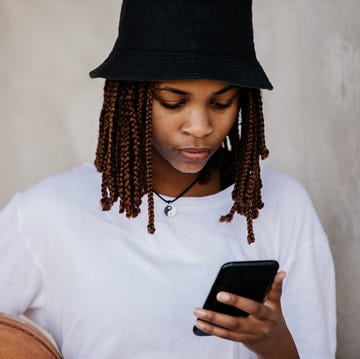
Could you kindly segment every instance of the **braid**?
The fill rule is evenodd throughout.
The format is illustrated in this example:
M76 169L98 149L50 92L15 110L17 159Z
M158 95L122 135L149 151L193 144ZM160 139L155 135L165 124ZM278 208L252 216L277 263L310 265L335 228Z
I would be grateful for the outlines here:
M124 183L122 190L122 195L121 199L122 205L121 212L126 211L126 217L133 217L134 207L132 202L131 204L131 188L135 185L131 182L132 176L130 166L130 164L133 165L132 159L133 153L129 143L131 143L130 138L132 128L131 127L131 118L135 116L135 109L134 107L135 103L134 94L135 94L133 85L129 84L127 88L127 92L124 97L125 101L125 106L123 106L124 111L123 116L124 120L122 123L123 131L123 135L121 139L121 146L123 150L122 152L123 154L121 158L120 168L121 170L120 174L123 179Z
M153 186L152 163L152 95L153 87L151 90L151 95L147 97L146 108L145 136L145 153L146 173L146 191L148 194L148 232L152 234L155 232L154 219L154 201Z
M111 156L106 156L106 153L111 153L113 134L113 117L117 111L116 107L116 95L118 87L117 83L108 82L105 83L104 96L104 103L100 119L100 127L99 132L102 134L99 139L96 155L95 165L99 172L102 172L102 180L101 191L102 195L101 204L104 210L110 209L112 205L111 200L114 194L114 191L112 191L111 180L109 173L111 173Z
M148 230L151 234L155 232L154 217L154 202L152 170L152 102L153 84L149 82L120 81L106 80L104 90L104 102L100 117L98 146L96 152L95 165L98 171L102 173L101 196L101 205L104 210L110 210L115 202L120 198L119 213L125 212L127 217L135 217L139 214L143 195L148 194ZM252 220L258 217L259 211L264 205L261 198L261 183L259 158L265 159L269 153L265 145L264 122L260 89L242 88L240 92L241 134L239 127L239 119L235 121L226 139L204 169L199 180L200 185L210 180L213 169L217 169L231 175L234 182L232 197L234 201L229 213L219 219L223 222L230 222L236 212L246 217L248 235L247 239L249 244L255 241Z
M149 197L149 204L152 204L152 213L154 212L153 205L151 162L151 106L153 85L143 82L123 82L106 80L104 91L104 102L100 117L98 146L96 152L95 165L98 171L102 173L101 197L101 205L104 210L110 210L115 202L120 198L119 213L125 212L127 217L136 217L140 211L140 206L142 202L142 196L147 192ZM152 215L152 228L154 228L154 215ZM145 156L142 154L145 147ZM146 128L144 132L144 119Z
M260 169L259 158L265 159L268 156L269 152L265 145L264 120L262 110L262 104L261 93L259 89L249 89L242 89L240 99L241 116L242 120L241 125L241 136L239 137L238 125L236 121L229 134L232 151L234 154L234 188L232 194L234 202L232 207L227 215L221 217L219 221L226 222L230 222L236 212L246 217L248 237L247 238L249 244L255 241L253 230L252 220L258 217L259 211L264 205L261 198L261 193L262 183L260 175Z

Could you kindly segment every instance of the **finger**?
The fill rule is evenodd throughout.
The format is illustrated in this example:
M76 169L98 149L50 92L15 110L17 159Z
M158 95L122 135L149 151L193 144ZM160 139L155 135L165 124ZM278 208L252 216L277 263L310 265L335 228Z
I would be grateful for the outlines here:
M246 326L244 322L244 318L239 317L235 317L228 315L212 311L206 310L202 308L198 308L194 310L194 315L199 319L210 324L212 324L235 331L245 330Z
M258 319L266 319L268 316L268 308L261 303L250 299L233 294L225 292L219 292L216 297L219 302L236 307L237 308L244 311L250 315Z
M282 288L284 279L286 275L286 273L284 272L279 272L275 277L273 283L269 292L266 298L266 300L279 303L282 293Z
M197 320L195 324L196 327L205 332L211 335L234 341L243 342L249 341L252 337L252 335L247 333L241 333L230 330L226 328L220 327L207 322L205 322L201 320Z

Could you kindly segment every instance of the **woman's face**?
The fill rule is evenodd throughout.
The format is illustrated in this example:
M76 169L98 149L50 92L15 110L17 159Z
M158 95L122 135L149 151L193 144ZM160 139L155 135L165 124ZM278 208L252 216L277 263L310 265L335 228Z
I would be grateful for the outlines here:
M224 83L206 80L159 81L155 86L153 98L152 123L153 165L170 166L183 173L197 173L203 168L211 156L215 153L230 130L238 115L239 108L238 91L237 87Z

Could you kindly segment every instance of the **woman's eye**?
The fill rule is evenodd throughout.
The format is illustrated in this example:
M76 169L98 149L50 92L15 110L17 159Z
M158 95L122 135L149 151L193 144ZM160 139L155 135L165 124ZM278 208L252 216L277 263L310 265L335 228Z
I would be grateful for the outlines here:
M217 109L225 109L231 106L232 102L232 101L224 103L219 102L215 102L212 104L214 108L215 107Z
M169 103L161 101L160 104L164 107L168 109L177 109L181 107L185 102L181 101L183 102L173 103Z

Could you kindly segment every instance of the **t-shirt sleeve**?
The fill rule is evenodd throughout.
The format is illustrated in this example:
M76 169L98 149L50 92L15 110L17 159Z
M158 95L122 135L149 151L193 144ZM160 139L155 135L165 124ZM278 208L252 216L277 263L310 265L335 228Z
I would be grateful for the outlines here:
M10 202L0 213L0 311L16 315L23 313L27 310L39 308L42 304L44 283L41 266L28 240L22 231L21 218L19 213L20 201L20 195L16 194Z
M264 209L268 211L275 234L274 239L270 245L280 263L280 269L286 272L281 300L283 313L287 324L296 344L301 359L334 359L336 347L336 305L334 264L327 237L311 200L304 188L291 178L274 172L270 172L265 183L266 198L264 198L265 205Z
M295 225L289 226L293 229L289 234L289 238L298 243L297 248L287 268L287 276L285 280L282 301L282 308L289 328L297 345L300 357L306 359L330 359L335 358L336 342L336 305L334 264L328 241L309 198L305 198L297 203Z

